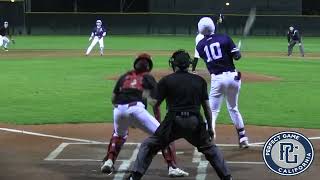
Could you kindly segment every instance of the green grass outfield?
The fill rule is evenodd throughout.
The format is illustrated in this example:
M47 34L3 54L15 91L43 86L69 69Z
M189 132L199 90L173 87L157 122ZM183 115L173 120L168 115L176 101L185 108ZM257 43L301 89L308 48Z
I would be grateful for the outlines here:
M91 122L112 122L112 106L110 100L115 81L107 80L107 76L118 75L127 71L132 65L132 56L105 57L95 56L85 57L82 53L72 56L46 56L36 57L10 56L11 52L47 49L72 50L84 50L88 45L88 36L27 36L25 37L16 37L16 44L11 46L9 52L0 51L0 81L1 85L0 92L0 122L20 124L74 123ZM320 97L319 93L320 85L320 76L319 72L320 66L320 38L304 38L306 56L303 60L297 54L291 58L286 57L287 42L285 37L251 37L243 41L244 57L237 64L238 70L280 77L280 81L252 83L243 83L240 96L239 106L242 114L247 124L309 128L320 128L320 114L319 107ZM184 36L171 36L110 36L105 39L106 55L110 49L121 50L175 50L181 48L188 49L193 55L194 37ZM155 69L168 68L168 56L154 56ZM219 117L218 123L231 123L225 105ZM245 52L275 53L275 57L265 56L246 56ZM199 67L204 69L204 63L200 62ZM313 55L308 59L308 53ZM234 37L236 43L238 38ZM299 51L296 46L295 51Z

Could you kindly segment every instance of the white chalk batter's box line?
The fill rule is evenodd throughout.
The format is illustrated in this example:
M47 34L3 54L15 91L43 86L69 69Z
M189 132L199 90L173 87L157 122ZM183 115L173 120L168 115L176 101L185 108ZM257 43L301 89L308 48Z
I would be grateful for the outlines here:
M98 159L70 159L62 158L64 159L57 158L63 151L67 146L72 145L99 145L99 144L103 145L107 145L110 143L88 143L77 142L73 143L62 143L54 150L43 160L48 161L55 161L73 162L71 161L78 162L101 162L101 159L97 160ZM265 163L263 162L257 162L247 161L249 162L243 161L227 161L227 163L232 164L240 164L257 165L261 164L262 165ZM240 145L236 144L216 144L217 146L222 147L237 147ZM140 143L136 143L126 142L125 145L134 146L139 146L142 144ZM255 147L262 148L263 145L257 144L251 144L250 147ZM128 159L119 159L116 161L122 162L131 161ZM197 158L201 158L202 154L200 153L195 149L194 151L197 152L194 154L199 154ZM184 154L184 152L179 152L178 150L177 155L182 154ZM157 153L160 154L161 154L161 152Z

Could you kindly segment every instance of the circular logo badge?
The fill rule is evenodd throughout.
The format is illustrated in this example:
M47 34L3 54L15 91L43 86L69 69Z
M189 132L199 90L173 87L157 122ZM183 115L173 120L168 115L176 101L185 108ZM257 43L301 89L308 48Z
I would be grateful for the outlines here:
M292 176L297 175L303 172L309 168L313 161L314 157L314 151L313 146L309 139L300 133L288 131L289 132L280 132L274 135L268 139L263 148L263 157L264 161L270 170L280 175L287 176Z

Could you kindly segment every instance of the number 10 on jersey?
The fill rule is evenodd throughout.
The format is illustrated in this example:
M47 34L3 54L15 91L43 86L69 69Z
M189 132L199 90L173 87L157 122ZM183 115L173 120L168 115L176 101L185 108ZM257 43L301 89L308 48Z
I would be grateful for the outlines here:
M218 42L216 42L211 44L208 46L207 44L204 48L204 50L206 54L207 58L207 62L212 62L210 61L216 60L222 58L222 52L220 47L220 43Z

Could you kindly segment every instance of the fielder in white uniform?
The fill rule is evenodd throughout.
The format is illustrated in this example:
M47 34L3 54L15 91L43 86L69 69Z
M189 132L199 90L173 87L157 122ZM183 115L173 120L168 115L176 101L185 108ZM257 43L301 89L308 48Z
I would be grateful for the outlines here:
M241 57L240 51L236 46L233 41L229 36L220 34L215 34L215 26L211 18L205 17L199 21L198 26L198 31L205 37L197 43L196 48L200 56L206 64L208 70L211 75L211 88L209 98L210 105L212 112L212 126L215 130L215 123L219 113L224 98L226 98L227 107L231 118L234 125L237 131L239 139L239 148L249 148L248 137L246 136L243 119L239 111L238 106L238 98L240 90L241 84L241 73L236 70L233 60L239 60Z
M0 47L4 47L2 48L6 51L8 51L8 46L10 42L11 37L9 29L9 25L7 21L5 22L4 23L3 27L0 28Z
M86 56L89 55L94 46L99 42L100 48L100 53L101 57L103 55L104 45L104 37L105 37L107 33L105 27L102 26L102 22L101 20L97 20L96 23L96 27L94 27L94 28L89 39L90 42L92 40L91 44L88 48L86 52Z
M148 73L151 71L153 64L150 55L143 53L136 58L134 64L134 70L128 72L121 76L117 82L113 93L114 114L114 131L108 147L108 151L103 161L101 169L102 173L111 174L113 171L115 162L121 149L127 138L129 126L134 126L144 131L150 135L152 135L160 125L160 109L154 107L154 111L157 119L152 116L147 110L143 102L144 97L155 97L157 84L154 78ZM162 151L165 160L168 165L168 175L172 177L177 177L188 176L188 173L176 167L175 149L173 144Z

